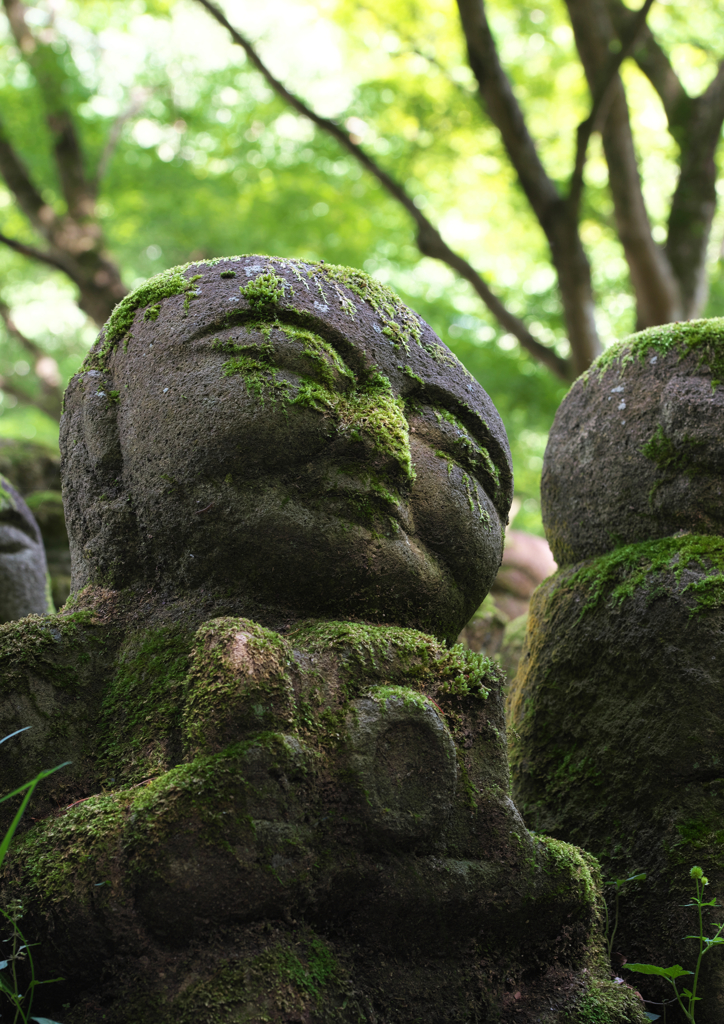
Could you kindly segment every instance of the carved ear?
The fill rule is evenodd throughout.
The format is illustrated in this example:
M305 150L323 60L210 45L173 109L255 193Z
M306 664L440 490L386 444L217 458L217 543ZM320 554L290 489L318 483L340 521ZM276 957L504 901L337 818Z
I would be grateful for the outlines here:
M112 383L107 374L102 374L98 371L89 371L84 376L83 413L83 428L86 448L92 465L96 471L111 470L119 470L122 466L122 458L117 426L117 396L113 389Z
M123 485L123 461L117 425L117 403L110 374L93 370L77 375L70 383L66 393L60 433L64 501L71 553L73 591L89 583L121 586L130 581L136 563L137 531L134 511Z

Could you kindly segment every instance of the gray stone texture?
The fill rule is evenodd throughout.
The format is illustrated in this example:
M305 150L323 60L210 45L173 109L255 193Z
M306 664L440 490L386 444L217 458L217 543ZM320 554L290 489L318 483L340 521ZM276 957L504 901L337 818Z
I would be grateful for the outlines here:
M46 557L39 528L27 504L6 478L0 476L0 623L8 622L32 614L47 614L51 609Z

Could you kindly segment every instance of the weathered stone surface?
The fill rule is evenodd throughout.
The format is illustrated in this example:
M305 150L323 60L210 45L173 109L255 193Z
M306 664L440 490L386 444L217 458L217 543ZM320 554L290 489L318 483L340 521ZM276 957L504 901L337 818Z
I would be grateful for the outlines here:
M571 387L556 416L544 458L541 507L547 537L556 561L562 565L597 556L624 544L673 535L682 529L702 534L724 534L724 388L716 385L724 378L724 320L717 319L651 328L611 348Z
M692 966L693 944L681 941L696 928L690 903L690 866L702 865L710 882L707 898L724 898L724 775L721 755L724 732L721 639L724 628L724 538L691 536L637 544L560 571L541 586L533 600L526 646L510 700L513 795L530 827L581 845L599 858L606 878L624 878L645 870L648 879L625 892L615 949L631 962ZM724 1008L724 960L714 955L706 959L697 1019L709 1024L721 1021ZM653 999L668 998L668 989L638 975L632 982Z
M638 999L609 980L601 955L599 879L595 862L567 844L529 834L510 799L500 674L489 659L444 642L456 635L497 571L512 485L505 435L489 399L418 318L374 282L355 272L249 257L167 273L121 303L68 395L63 425L64 485L75 589L64 613L0 628L0 729L34 725L14 741L13 759L1 763L0 782L9 788L48 764L74 762L47 780L3 873L2 897L22 900L39 972L67 980L41 990L37 1007L69 1024L232 1024L243 1021L368 1022L643 1022Z
M39 528L28 506L8 480L0 475L0 624L32 614L46 614L51 608L46 559Z
M721 666L724 599L724 495L723 418L724 320L669 325L640 333L608 351L572 388L557 415L544 463L541 508L554 557L565 567L541 586L531 607L526 645L509 698L514 794L530 826L581 845L598 857L609 879L646 871L646 881L626 891L616 943L620 961L694 967L693 942L681 939L694 931L689 868L701 864L711 882L707 895L724 898L724 856L722 851L721 754L724 726ZM706 958L695 1019L710 1024L721 1021L724 1011L724 963L714 955ZM635 975L632 980L652 1001L668 998L671 990L655 979ZM669 1007L670 1020L685 1019Z
M63 606L70 592L70 554L62 501L60 477L60 455L44 446L26 441L5 438L0 440L0 471L25 499L40 529L50 575L52 599L57 610Z

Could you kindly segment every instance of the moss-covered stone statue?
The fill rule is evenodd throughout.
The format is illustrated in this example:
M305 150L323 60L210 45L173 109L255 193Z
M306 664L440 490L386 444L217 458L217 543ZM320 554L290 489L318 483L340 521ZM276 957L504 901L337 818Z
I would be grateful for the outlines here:
M67 979L42 991L44 1011L67 1024L226 1024L232 1022L640 1022L636 994L609 981L601 957L596 865L573 847L528 833L510 799L499 675L487 658L449 645L484 595L498 568L512 485L508 444L499 418L488 397L426 325L388 290L356 270L260 257L241 257L175 269L154 279L120 303L67 393L61 434L66 510L73 561L73 591L65 612L0 630L0 714L4 731L31 725L0 764L5 791L44 766L73 761L47 781L5 875L3 897L22 900L24 931L35 940L38 972Z
M5 477L0 474L0 623L5 623L32 614L44 614L53 610L45 552L39 528L28 506L19 493Z
M572 388L556 416L544 462L542 496L544 523L560 571L543 583L532 602L527 642L512 695L514 796L529 826L579 844L600 858L606 877L615 879L646 871L647 879L624 889L615 950L628 961L694 967L697 943L681 938L696 931L689 869L700 864L711 882L706 894L724 903L724 325L723 319L671 325L642 332L608 351ZM706 959L696 1021L717 1024L724 1020L724 957L716 949ZM670 998L670 989L638 975L638 987L653 1000ZM711 910L710 919L722 921L721 910ZM671 1006L666 1020L679 1020Z

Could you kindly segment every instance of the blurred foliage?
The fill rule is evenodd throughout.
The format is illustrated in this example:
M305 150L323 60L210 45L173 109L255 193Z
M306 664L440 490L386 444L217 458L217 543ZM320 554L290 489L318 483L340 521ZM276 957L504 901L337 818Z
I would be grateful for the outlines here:
M163 268L195 258L259 252L361 266L392 286L426 319L482 383L501 412L510 436L520 508L515 526L540 532L538 482L547 432L565 388L504 334L468 288L446 268L419 256L409 219L349 157L276 98L200 6L189 0L50 0L30 5L28 20L45 34L67 69L66 97L75 113L89 168L98 166L114 124L133 101L141 108L125 122L103 178L98 213L113 256L130 288ZM228 0L224 6L233 24L256 41L273 70L323 114L340 118L416 197L452 244L472 260L537 337L566 351L560 308L544 239L502 151L497 135L480 111L453 0L316 0L313 6L298 0ZM563 5L559 0L489 0L488 6L503 58L551 176L561 178L570 172L576 126L588 113L588 93ZM74 288L58 274L0 249L0 291L21 329L57 360L65 381L75 370L96 332L74 305ZM605 163L595 138L586 174L583 234L592 261L600 331L607 343L633 329L633 302L622 251L614 230ZM7 130L50 205L63 209L41 103L34 83L0 15L0 106ZM698 92L714 73L714 54L724 51L724 21L713 0L693 0L685 8L656 4L650 20L686 81ZM630 60L623 68L652 221L662 228L675 173L674 155L659 99ZM0 434L57 443L57 424L5 394L0 406ZM35 241L8 193L0 185L0 231L30 243ZM712 244L713 283L709 314L724 312L724 272L718 262L723 223L717 219ZM0 333L0 375L27 375L27 354Z

